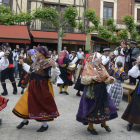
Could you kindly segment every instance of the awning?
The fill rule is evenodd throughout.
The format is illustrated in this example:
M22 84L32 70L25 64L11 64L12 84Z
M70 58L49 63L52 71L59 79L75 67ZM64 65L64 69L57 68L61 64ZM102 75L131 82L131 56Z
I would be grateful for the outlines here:
M53 32L39 31L30 31L33 36L33 37L34 42L38 42L53 43L58 43L58 34L57 32ZM62 43L69 44L80 44L85 45L86 41L86 36L87 35L83 34L67 33L67 37L63 37L62 39Z
M27 26L13 25L5 26L7 25L0 25L0 42L15 43L30 43L30 38Z

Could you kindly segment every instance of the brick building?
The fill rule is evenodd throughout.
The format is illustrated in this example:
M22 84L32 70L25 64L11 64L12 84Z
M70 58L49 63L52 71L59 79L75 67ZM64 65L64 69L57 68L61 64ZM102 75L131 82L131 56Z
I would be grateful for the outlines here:
M100 15L101 20L101 24L104 25L107 18L109 17L113 17L117 26L118 30L125 29L124 23L121 20L123 15L130 14L134 15L135 21L139 26L140 16L140 0L107 0L89 0L88 3L88 8L93 8L96 12L99 17ZM92 39L95 43L94 44L94 49L102 51L104 45L105 46L111 46L109 47L113 50L119 44L115 44L104 41L96 37L96 34L94 34L92 35Z

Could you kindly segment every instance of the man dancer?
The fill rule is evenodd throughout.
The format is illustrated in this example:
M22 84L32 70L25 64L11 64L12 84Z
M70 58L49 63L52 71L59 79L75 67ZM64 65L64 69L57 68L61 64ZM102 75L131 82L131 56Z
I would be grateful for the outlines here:
M13 94L17 94L17 91L16 82L13 75L13 54L11 50L10 52L10 45L5 46L8 48L6 48L10 53L8 57L9 62L9 66L4 70L1 71L1 82L4 92L0 94L4 96L8 95L8 92L7 92L5 80L7 75L8 75L8 77L12 84L13 88Z
M110 59L113 55L112 51L110 54L110 48L108 47L104 47L103 52L104 50L104 55L102 57L102 63L108 72L109 66Z

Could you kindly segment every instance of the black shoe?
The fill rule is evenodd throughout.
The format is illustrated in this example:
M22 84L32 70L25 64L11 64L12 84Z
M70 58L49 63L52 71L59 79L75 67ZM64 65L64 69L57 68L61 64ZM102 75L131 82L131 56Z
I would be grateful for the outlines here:
M8 95L8 92L5 92L1 93L2 96L4 96Z
M110 130L109 126L104 127L101 123L101 127L106 128L104 129L108 132L111 132L111 128Z
M58 93L62 94L65 92L61 91Z
M13 91L13 94L16 95L17 93L17 91Z
M91 130L88 128L87 127L87 132L88 130L91 134L96 135L98 135L98 133L95 129Z
M127 126L127 130L129 131L133 130L132 129L133 124L131 123L130 122Z
M77 93L76 96L81 96L81 94L79 93Z
M43 132L47 130L49 126L47 124L47 127L41 126L41 128L36 131L38 132Z
M21 91L21 94L25 93L23 92L25 91Z
M69 95L69 93L65 91L63 92L67 95Z
M21 122L21 124L17 126L17 129L21 129L24 125L28 125L29 123L29 121L28 121L25 123Z

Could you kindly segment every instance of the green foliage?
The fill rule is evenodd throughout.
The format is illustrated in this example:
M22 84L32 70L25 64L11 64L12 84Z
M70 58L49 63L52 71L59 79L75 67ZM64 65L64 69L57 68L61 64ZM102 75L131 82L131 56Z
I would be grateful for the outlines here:
M59 14L56 9L56 6L55 8L53 7L46 7L48 8L44 7L46 8L43 7L42 8L38 8L35 10L34 11L33 15L34 19L39 19L43 20L47 19L48 20L54 24L55 24L56 27L58 25L58 21L57 18L59 15Z
M136 39L138 35L138 30L137 32L135 28L134 30L131 31L131 39L136 40Z
M83 23L79 23L78 25L78 29L81 30L85 29L84 28L84 24Z
M94 27L96 26L89 26L86 32L89 33L93 32L96 28Z
M74 19L78 16L78 12L77 7L74 7L70 5L71 6L66 6L64 11L62 11L62 15L64 16L62 16L64 20L68 20L66 19L71 20L76 20Z
M107 18L106 22L107 26L113 25L114 23L114 18L108 17L110 18Z
M113 35L108 29L107 26L101 26L98 28L99 30L98 29L99 33L99 37L106 40L110 40Z
M85 16L88 20L92 22L92 24L94 24L96 28L98 27L100 22L100 18L97 16L95 11L91 9L87 9L84 14L85 14Z
M127 40L128 38L128 31L126 30L122 30L118 32L119 39L120 38L124 40Z
M119 42L120 44L121 40L117 35L113 35L112 40L112 42L116 43Z

